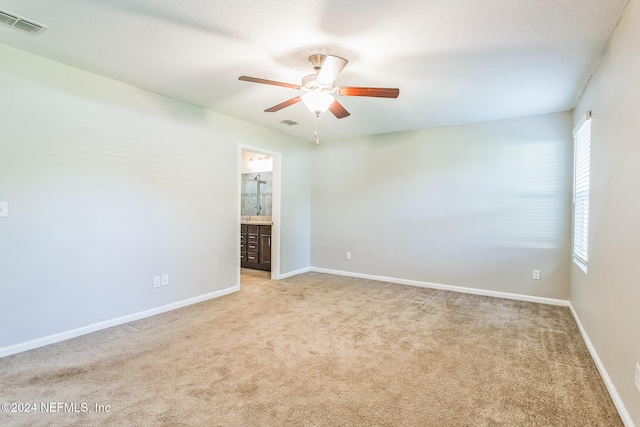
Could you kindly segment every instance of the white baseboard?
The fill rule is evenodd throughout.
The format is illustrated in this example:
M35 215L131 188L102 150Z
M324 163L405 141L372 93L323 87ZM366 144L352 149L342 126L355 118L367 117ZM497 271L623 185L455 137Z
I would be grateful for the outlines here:
M0 348L0 358L26 351L47 345L60 342L97 331L120 325L166 312L236 292L240 290L240 286L236 285L228 288L162 306L104 321L91 324L75 329L9 346Z
M571 303L568 304L569 308L579 329L583 339L591 355L602 378L623 422L626 427L635 427L634 423L631 417L618 393L616 388L608 374L601 360L579 318Z
M310 271L317 272L368 279L373 280L400 284L442 290L493 297L552 305L563 306L569 306L569 302L564 300L526 295L510 293L458 286L449 285L420 281L373 275L321 268L311 267Z
M306 273L312 270L309 266L304 268L300 269L282 274L278 275L278 280L283 279L294 276L300 274Z

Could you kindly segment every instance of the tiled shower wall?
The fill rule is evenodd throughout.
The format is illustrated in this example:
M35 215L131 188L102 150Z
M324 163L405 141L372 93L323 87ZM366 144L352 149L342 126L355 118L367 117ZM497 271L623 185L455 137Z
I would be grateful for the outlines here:
M261 172L259 173L245 173L241 175L242 179L241 188L241 215L262 216L272 216L272 172ZM266 183L260 184L260 201L259 205L261 209L258 211L257 189L258 183L256 179L259 175L259 181L266 181Z

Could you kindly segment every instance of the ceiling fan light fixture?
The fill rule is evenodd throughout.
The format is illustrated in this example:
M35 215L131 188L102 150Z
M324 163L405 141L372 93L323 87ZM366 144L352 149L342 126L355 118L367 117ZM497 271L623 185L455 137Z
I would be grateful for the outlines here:
M331 105L336 99L329 93L324 91L311 91L302 96L302 101L307 107L310 111L318 116L328 110Z

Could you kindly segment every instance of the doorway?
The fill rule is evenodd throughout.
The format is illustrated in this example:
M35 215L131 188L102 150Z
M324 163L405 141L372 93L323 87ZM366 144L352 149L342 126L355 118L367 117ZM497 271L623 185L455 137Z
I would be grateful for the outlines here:
M240 144L239 151L240 164L239 171L239 230L240 242L238 254L239 263L238 274L238 284L249 277L258 275L263 277L267 276L274 280L279 279L280 247L280 153L274 152L257 147Z

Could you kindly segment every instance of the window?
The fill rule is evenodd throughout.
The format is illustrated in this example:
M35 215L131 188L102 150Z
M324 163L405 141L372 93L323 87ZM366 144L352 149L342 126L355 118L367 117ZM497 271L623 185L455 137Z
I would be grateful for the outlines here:
M585 273L587 269L588 253L588 237L590 162L591 118L590 112L587 112L584 117L573 131L574 141L574 191L573 195L574 207L573 253L573 258L576 263Z

